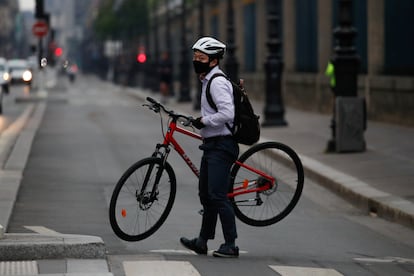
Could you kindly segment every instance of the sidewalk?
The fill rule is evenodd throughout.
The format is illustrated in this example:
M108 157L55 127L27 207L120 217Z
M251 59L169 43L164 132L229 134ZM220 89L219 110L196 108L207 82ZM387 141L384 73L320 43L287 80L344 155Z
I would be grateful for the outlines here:
M361 153L325 153L327 143L331 136L330 121L332 115L327 115L286 108L285 119L289 125L285 127L262 127L260 142L272 140L284 143L291 147L300 155L305 171L305 186L307 178L313 180L341 196L368 213L414 228L414 129L370 121L365 135L367 150ZM184 113L199 117L199 111L194 111L192 103L179 103L172 99L166 106ZM126 92L144 101L147 96L158 98L158 95L142 89L123 88ZM263 119L264 102L252 100L255 111Z

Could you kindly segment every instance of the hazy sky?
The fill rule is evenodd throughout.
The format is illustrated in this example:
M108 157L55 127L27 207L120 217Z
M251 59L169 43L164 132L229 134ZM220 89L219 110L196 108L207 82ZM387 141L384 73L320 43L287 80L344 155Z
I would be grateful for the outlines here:
M34 11L35 1L36 0L19 0L19 4L20 10L29 10Z

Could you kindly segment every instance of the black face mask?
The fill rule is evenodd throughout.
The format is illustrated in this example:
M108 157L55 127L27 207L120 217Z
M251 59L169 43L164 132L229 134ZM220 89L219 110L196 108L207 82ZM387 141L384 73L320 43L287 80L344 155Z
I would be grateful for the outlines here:
M212 68L209 65L210 62L208 62L206 63L194 60L193 63L195 73L198 74L206 73L210 72Z

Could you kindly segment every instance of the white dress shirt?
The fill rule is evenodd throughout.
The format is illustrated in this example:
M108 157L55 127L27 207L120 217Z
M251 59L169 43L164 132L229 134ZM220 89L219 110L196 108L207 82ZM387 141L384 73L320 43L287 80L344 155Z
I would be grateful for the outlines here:
M215 77L211 83L210 88L210 92L213 101L216 105L218 112L209 105L206 96L206 92L207 84L211 77L216 73L224 73L217 65L208 73L202 81L201 108L202 121L206 126L200 130L201 137L205 138L217 136L224 136L232 134L226 125L226 122L231 128L234 120L234 111L233 92L232 83L224 77Z

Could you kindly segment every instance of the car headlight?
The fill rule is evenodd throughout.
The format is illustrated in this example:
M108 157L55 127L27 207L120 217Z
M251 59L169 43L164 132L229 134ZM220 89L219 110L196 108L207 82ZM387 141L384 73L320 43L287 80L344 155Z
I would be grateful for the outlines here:
M23 80L27 82L30 81L31 81L32 77L32 73L30 71L26 70L23 74Z
M10 77L9 73L7 72L6 71L3 75L3 79L6 81L8 81Z

